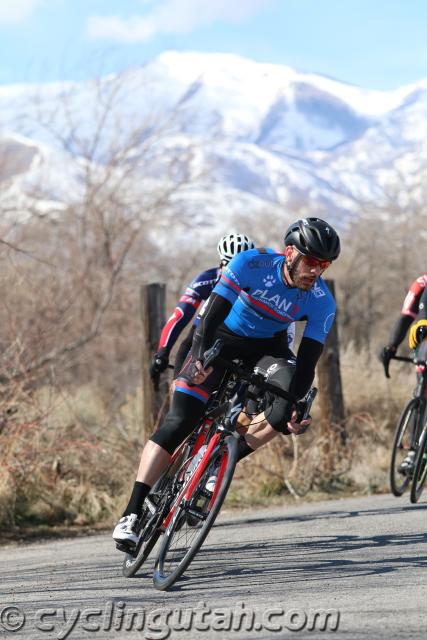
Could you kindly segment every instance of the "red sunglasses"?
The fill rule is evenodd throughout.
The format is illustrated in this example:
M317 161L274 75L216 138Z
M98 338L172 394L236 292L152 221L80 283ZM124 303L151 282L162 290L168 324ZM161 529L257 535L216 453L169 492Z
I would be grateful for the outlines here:
M310 256L303 255L303 259L306 265L313 268L318 267L322 270L326 269L330 266L331 262L326 260L321 260L314 257Z

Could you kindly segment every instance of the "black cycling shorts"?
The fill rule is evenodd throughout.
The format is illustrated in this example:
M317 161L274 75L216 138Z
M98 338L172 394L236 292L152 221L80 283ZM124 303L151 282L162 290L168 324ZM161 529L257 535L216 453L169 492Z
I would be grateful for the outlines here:
M212 392L218 388L224 374L224 369L214 363L212 372L202 385L192 385L187 372L193 362L191 351L176 381L176 389L173 396L170 410L159 429L149 438L171 453L192 432L203 415L205 406ZM269 379L282 388L290 390L295 369L295 357L289 349L282 335L264 339L249 338L232 333L228 328L223 325L216 332L215 338L221 338L224 343L221 355L228 360L241 359L246 367L251 368L258 363L267 367ZM266 416L268 421L275 430L287 433L286 424L290 417L292 408L289 401L269 395L267 397Z

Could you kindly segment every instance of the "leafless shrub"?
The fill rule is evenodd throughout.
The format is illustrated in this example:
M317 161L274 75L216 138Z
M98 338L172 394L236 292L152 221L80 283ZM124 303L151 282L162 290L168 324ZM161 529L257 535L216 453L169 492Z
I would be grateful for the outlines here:
M150 164L161 142L162 128L138 123L122 132L113 103L123 87L120 76L115 82L100 83L93 96L94 120L89 125L73 103L73 92L64 91L58 104L38 122L68 153L63 168L74 187L59 216L52 208L42 215L39 208L40 198L45 196L49 176L41 176L16 209L16 222L4 222L0 231L0 416L16 403L19 409L15 417L4 422L2 433L1 522L10 524L30 515L43 513L52 520L101 517L111 510L117 488L109 476L113 460L104 445L110 441L122 465L120 440L128 444L126 454L134 450L138 432L134 424L131 435L120 417L129 392L134 393L139 381L138 341L140 336L139 289L142 283L160 274L159 263L175 254L171 245L158 241L173 213L171 199L187 180L185 165L191 162L191 149L179 158L180 175L176 176L176 163L173 157L164 162L162 177L150 176ZM58 415L56 402L37 412L35 405L40 390L49 388L57 399L67 393L76 400L71 390L81 389L89 385L100 403L99 412L104 414L102 429L98 421L87 429L81 420L52 423ZM170 284L177 283L184 269L170 263ZM0 213L12 213L8 202L0 199Z
M13 175L30 157L9 154L0 169L4 197L0 195L0 316L0 451L0 527L33 520L55 522L90 522L113 518L134 479L117 471L136 465L141 434L139 341L140 337L139 290L141 283L154 279L167 282L169 309L191 275L217 261L214 247L197 251L185 241L185 230L192 222L178 216L171 203L178 192L194 180L193 149L187 147L178 158L168 157L161 136L174 130L173 118L163 122L151 115L129 127L129 114L121 115L117 107L127 89L126 77L96 81L87 106L91 127L80 109L71 84L47 112L35 98L27 131L43 130L47 140L55 144L70 196L66 202L50 201L51 175L40 170L39 179L18 202L13 198ZM349 438L343 446L333 425L321 439L316 432L316 412L313 428L300 438L280 438L238 465L235 484L238 495L268 495L288 491L299 497L312 489L326 491L342 485L353 491L384 489L391 433L400 411L411 390L414 378L411 369L394 366L392 382L386 382L374 355L386 339L408 285L424 268L425 239L419 229L426 229L426 212L421 206L403 210L391 197L388 210L362 206L359 219L342 232L343 255L329 273L336 281L342 351L341 359ZM234 220L235 228L250 232L259 245L269 245L281 250L283 230L296 217L313 213L308 203L298 198L283 210L278 204ZM183 231L175 243L170 231ZM40 208L41 198L50 206ZM324 461L334 459L332 469Z

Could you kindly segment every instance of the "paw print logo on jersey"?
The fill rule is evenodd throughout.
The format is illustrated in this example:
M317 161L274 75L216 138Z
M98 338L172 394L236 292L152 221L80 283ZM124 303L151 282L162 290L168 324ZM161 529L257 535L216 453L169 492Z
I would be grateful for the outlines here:
M271 288L276 282L276 279L271 275L267 275L263 280L264 284L267 288Z

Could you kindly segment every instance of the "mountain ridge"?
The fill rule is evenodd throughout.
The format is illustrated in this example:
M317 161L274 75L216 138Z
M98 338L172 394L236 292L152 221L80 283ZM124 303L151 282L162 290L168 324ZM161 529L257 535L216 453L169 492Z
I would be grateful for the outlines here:
M87 162L103 165L115 139L135 141L126 161L141 162L140 177L161 181L166 174L166 158L175 158L177 166L183 165L183 155L193 156L188 165L190 184L174 199L181 212L186 209L210 209L209 199L213 192L221 204L221 193L230 218L247 211L252 198L254 210L258 211L261 203L285 208L296 200L306 203L303 213L328 211L339 226L356 215L360 206L372 202L385 207L391 193L411 187L411 197L422 202L427 165L427 79L388 92L368 90L321 75L296 71L290 67L254 62L236 55L167 51L141 67L129 69L121 74L110 74L93 82L0 87L0 144L15 134L21 157L25 146L39 148L38 179L43 172L44 187L38 187L43 199L63 205L68 191L74 195L81 180L78 165ZM29 167L27 175L5 176L0 163L0 180L7 186L9 198L35 181L35 167ZM97 146L90 158L86 152L104 106L108 112L110 99L112 104ZM45 124L28 114L32 99ZM55 186L59 168L48 165L60 163L64 176L61 187ZM69 121L71 112L79 123L72 133ZM148 148L149 164L141 165ZM55 139L49 126L62 133Z

